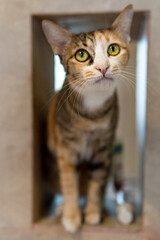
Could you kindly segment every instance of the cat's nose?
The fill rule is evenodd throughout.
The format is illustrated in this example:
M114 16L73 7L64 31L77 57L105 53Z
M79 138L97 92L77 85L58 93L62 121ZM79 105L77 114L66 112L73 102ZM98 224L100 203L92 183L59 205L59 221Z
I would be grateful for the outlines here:
M96 67L97 70L101 72L104 77L106 73L109 67L109 66L105 67Z

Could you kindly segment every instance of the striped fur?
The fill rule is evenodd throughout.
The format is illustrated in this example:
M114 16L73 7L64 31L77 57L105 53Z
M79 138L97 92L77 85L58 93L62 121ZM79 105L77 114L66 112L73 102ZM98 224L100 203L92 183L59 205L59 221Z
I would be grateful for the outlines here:
M56 157L58 163L59 169L61 187L64 198L64 205L62 222L67 231L74 232L78 229L81 223L81 213L78 204L78 199L79 195L77 167L80 163L85 161L88 166L89 178L87 199L87 203L85 209L85 221L89 224L98 224L101 219L101 213L103 193L102 189L104 189L112 162L112 149L118 117L118 105L116 89L116 84L119 72L127 65L129 57L128 43L130 27L133 13L132 7L130 4L119 16L113 24L110 30L97 31L75 35L47 20L43 21L43 29L54 53L59 54L66 73L66 79L62 89L54 98L50 107L48 117L48 146L50 150ZM83 63L79 62L75 59L75 52L80 49L86 49L92 57ZM112 43L118 43L121 49L120 54L114 57L107 56L107 48ZM125 19L127 27L125 31L121 30L121 26ZM106 69L105 78L99 70L102 68Z

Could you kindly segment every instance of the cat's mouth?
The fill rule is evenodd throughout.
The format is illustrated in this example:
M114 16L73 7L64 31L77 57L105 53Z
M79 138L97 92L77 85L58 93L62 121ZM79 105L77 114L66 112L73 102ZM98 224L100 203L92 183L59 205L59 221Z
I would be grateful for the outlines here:
M97 83L98 83L106 81L113 81L113 78L111 77L103 77L98 79L94 82Z

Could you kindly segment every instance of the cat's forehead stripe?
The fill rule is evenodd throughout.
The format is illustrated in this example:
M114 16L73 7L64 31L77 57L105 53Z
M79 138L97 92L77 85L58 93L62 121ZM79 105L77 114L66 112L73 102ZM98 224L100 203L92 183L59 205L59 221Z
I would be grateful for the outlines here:
M108 43L110 40L111 35L109 31L102 31L104 32L100 31L98 31L94 33L96 40L100 41L104 41L104 38Z
M78 37L81 42L86 42L88 39L93 42L94 38L94 36L93 32L88 32L90 33L82 33L78 34Z
M108 31L106 30L102 30L100 31L91 32L85 33L81 33L77 35L77 45L83 45L85 47L93 47L94 49L96 42L100 41L109 42L112 34Z

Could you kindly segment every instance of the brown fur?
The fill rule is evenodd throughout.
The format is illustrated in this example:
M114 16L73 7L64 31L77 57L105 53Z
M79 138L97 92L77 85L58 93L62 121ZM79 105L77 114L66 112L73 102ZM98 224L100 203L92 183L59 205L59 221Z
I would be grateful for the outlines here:
M61 56L61 60L66 72L66 79L62 89L53 100L49 110L48 119L48 146L50 150L56 157L58 163L60 176L61 187L64 198L64 206L62 222L64 226L68 231L73 232L77 230L81 223L81 214L78 205L78 199L79 195L77 167L80 163L84 161L88 164L89 178L87 201L85 209L85 221L90 224L96 224L100 222L101 218L102 201L103 197L103 189L107 181L108 176L112 161L112 151L113 143L118 117L118 107L116 90L111 91L115 81L113 73L117 73L127 65L129 57L128 44L128 36L133 12L131 6L128 6L121 14L117 23L117 19L113 24L111 30L98 31L74 35L59 27L55 24L48 21L44 21L43 28L48 40L52 47L53 51ZM121 53L115 57L107 56L107 51L104 55L108 63L96 61L97 55L101 51L97 45L100 44L101 48L106 48L105 46L111 43L117 43L121 48ZM97 87L104 95L104 101L97 103L97 107L92 106L92 101L86 97L92 88L94 93L99 94ZM75 52L80 49L86 49L92 58L82 63L75 60ZM113 79L108 79L96 84L96 77L103 65L112 76L113 74ZM129 20L130 20L127 30L123 33L119 24L123 20ZM57 44L54 35L58 39L57 35L60 34L60 39ZM106 90L105 95L104 90L101 84L103 84ZM95 102L99 100L95 98Z

